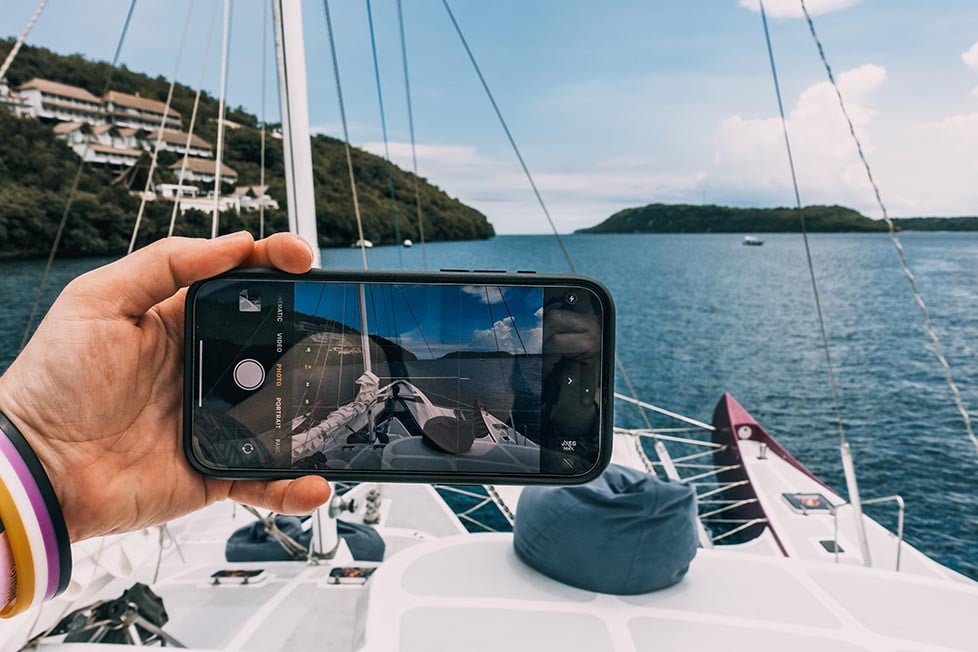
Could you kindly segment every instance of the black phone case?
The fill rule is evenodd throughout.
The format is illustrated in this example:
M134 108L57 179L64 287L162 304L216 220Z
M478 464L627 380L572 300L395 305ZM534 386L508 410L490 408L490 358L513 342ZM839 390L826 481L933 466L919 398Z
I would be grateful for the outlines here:
M489 272L444 270L439 272L412 272L345 270L312 270L300 276L270 269L238 269L194 284L188 289L185 305L185 342L193 342L195 318L194 314L195 298L200 288L211 280L220 279L238 280L259 279L287 281L311 281L397 283L520 285L528 286L565 285L585 288L594 292L603 304L602 347L599 450L597 465L585 473L573 476L550 474L519 475L513 474L447 474L374 470L359 471L340 469L321 472L298 469L219 469L204 464L195 454L192 443L193 385L194 353L194 347L185 345L184 360L183 416L183 441L185 454L193 469L207 476L235 480L260 480L291 479L309 475L320 475L334 481L349 481L460 484L569 485L585 484L602 474L610 462L613 440L615 309L613 298L605 286L594 279L577 275L538 274L531 272Z

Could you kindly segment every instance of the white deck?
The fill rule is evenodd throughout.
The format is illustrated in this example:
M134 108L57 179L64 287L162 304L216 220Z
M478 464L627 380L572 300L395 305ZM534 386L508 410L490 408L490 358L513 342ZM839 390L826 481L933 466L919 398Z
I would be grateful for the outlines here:
M778 558L764 558L723 549L700 550L686 578L676 586L650 594L617 597L580 590L553 581L524 566L513 553L511 535L484 535L447 538L419 545L386 562L370 582L364 651L430 652L465 649L474 652L538 652L543 649L630 652L644 650L721 650L725 652L771 650L806 652L873 650L975 650L974 614L978 612L978 587L959 583L862 568Z
M826 548L820 541L832 542L835 536L835 520L828 511L814 511L800 512L792 508L783 497L783 493L819 493L837 507L838 541L843 551L838 556L838 563L849 565L864 565L854 511L841 496L829 490L782 459L769 450L761 457L761 444L753 440L738 441L742 461L772 528L776 532L789 557L805 560L836 562L831 545ZM898 538L869 517L864 519L872 566L879 569L895 570ZM900 547L900 572L924 576L971 581L935 562L905 542ZM891 504L884 508L895 510L895 506Z

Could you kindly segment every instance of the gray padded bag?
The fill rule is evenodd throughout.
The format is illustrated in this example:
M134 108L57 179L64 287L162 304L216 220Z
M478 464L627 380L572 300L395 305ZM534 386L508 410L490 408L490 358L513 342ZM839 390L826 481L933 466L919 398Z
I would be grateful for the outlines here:
M543 574L568 585L597 592L620 595L646 593L675 584L685 575L698 547L696 498L693 488L684 484L660 480L648 474L612 464L602 476L587 485L572 487L526 487L519 500L514 530L514 551L527 564Z

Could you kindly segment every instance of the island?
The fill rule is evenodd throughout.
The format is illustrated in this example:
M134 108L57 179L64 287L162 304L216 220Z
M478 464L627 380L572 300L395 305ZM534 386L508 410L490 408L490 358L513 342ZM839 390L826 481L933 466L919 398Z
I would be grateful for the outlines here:
M801 209L784 207L768 208L740 208L728 206L654 203L642 207L622 209L594 227L578 229L576 233L590 234L613 233L792 233L801 231L801 218L804 217L807 230L814 233L841 233L886 232L889 228L883 220L872 219L853 209L837 205L812 205ZM897 230L932 231L978 231L978 217L914 217L893 219Z

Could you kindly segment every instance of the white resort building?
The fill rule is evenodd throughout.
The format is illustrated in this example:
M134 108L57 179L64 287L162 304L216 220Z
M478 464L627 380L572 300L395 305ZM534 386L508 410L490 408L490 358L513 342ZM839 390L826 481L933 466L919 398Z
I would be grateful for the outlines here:
M214 160L187 156L185 167L180 160L169 166L177 177L178 183L197 182L214 184L216 175L216 164ZM222 183L237 183L237 172L222 162L221 167Z
M160 147L160 151L183 152L187 145L188 133L179 130L164 129ZM189 156L201 158L213 158L213 149L212 144L196 135L192 135L189 146L186 150ZM150 149L154 148L160 130L156 129L147 134L147 140L151 145Z
M279 206L278 202L272 198L267 194L268 186L256 185L252 186L243 186L239 187L234 190L234 195L239 198L240 210L256 211L263 207L267 209L277 210Z
M19 86L17 96L30 107L30 117L46 120L63 121L77 121L95 124L106 122L101 99L82 88L45 79L35 78Z
M103 98L104 112L108 122L121 126L150 129L156 129L162 123L166 106L164 102L110 90ZM171 129L179 129L181 125L181 114L171 107L167 113L166 126Z
M196 135L192 136L182 130L181 114L171 107L168 111L165 102L112 90L101 98L80 87L40 78L33 78L13 90L4 80L0 80L0 105L20 117L52 122L55 136L66 143L84 162L118 171L131 169L138 164L148 166L149 153L153 152L159 138L161 151L185 154L185 166L180 160L169 166L177 183L156 183L153 195L173 201L180 195L180 210L185 211L191 208L208 211L214 207L213 189L203 197L201 187L187 184L198 183L204 188L215 183L214 149L211 143ZM218 198L220 210L257 210L261 208L278 209L278 203L267 194L268 186L246 186ZM222 184L236 185L238 175L234 168L221 164ZM242 128L242 124L226 121L226 126L231 129Z

